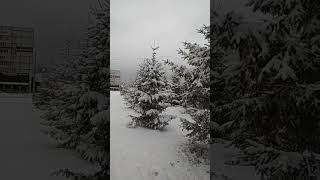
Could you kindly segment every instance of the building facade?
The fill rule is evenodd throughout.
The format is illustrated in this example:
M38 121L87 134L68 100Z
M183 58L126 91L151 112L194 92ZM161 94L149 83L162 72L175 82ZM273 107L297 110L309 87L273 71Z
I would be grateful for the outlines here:
M32 92L34 87L35 62L34 49L34 30L31 28L26 28L7 26L0 26L0 91L9 92Z
M111 70L110 75L110 89L113 90L119 90L120 88L121 79L120 76L120 71L118 70Z

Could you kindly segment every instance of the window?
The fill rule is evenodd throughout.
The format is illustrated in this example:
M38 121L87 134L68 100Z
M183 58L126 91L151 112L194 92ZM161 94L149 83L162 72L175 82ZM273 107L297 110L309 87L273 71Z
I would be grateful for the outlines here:
M4 50L0 49L0 53L5 54L6 54L10 51L7 50Z

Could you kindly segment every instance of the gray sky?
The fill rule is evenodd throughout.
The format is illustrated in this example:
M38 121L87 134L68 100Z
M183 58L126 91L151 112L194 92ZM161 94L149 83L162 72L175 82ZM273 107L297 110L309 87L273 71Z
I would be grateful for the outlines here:
M120 69L128 77L134 75L138 65L144 57L149 57L151 54L150 46L154 39L160 46L158 53L158 57L162 59L169 59L179 61L180 58L175 51L182 46L182 41L203 42L203 37L196 32L203 24L209 24L210 8L210 0L111 0L111 67L115 69ZM1 0L0 7L0 21L1 25L10 25L28 27L33 27L36 31L36 43L39 63L46 63L50 61L50 57L59 62L59 51L65 44L65 40L75 40L82 39L83 32L87 28L89 3L93 3L97 0ZM219 8L226 7L229 9L241 10L238 5L244 4L245 0L217 0Z
M111 68L121 70L121 73L123 80L133 78L139 63L146 57L150 57L151 51L150 46L154 40L161 47L158 51L158 59L165 59L178 60L180 57L177 52L183 41L187 41L203 43L205 42L202 36L197 33L197 29L201 28L204 24L209 25L210 15L210 0L126 0L111 0L111 9L110 13L111 17L111 41Z
M58 56L60 48L64 46L66 39L75 40L80 39L87 25L87 21L88 9L90 0L1 0L0 5L0 21L1 25L10 25L35 28L36 32L36 44L38 53L38 57L37 61L40 63L44 63L49 61L50 57L52 57L59 61Z

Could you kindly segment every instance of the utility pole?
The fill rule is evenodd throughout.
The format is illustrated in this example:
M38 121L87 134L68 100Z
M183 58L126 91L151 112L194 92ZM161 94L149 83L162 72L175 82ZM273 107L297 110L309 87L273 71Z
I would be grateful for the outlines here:
M36 91L36 79L37 67L36 69L37 65L36 67L37 60L36 62L37 58L37 52L38 51L34 50L34 57L33 72L33 85L32 83L33 89L33 93L37 92Z
M34 88L34 84L35 78L34 76L35 72L34 74L35 68L34 70L35 58L35 47L34 38L35 40L34 35L35 34L33 29L33 35L32 39L33 45L32 44L33 48L32 46L33 50L33 53L31 58L29 58L29 92L30 94L34 92L33 90Z

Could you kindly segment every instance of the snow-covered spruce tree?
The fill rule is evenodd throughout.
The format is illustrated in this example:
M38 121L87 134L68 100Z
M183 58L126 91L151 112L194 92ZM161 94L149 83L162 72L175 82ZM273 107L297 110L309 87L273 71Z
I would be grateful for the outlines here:
M319 74L319 22L319 1L268 1L252 0L249 4L255 11L259 11L269 16L262 22L249 22L233 13L229 13L225 16L213 18L212 27L212 45L222 53L223 64L222 69L217 75L221 91L225 91L223 98L217 98L218 103L213 103L212 110L215 127L224 137L232 140L243 151L243 156L232 163L243 163L255 166L262 179L316 179L320 178L319 165L319 137L320 130L319 123L319 78L314 78L313 75Z
M77 95L81 89L76 83L78 79L77 72L77 61L73 59L69 59L63 63L58 65L53 69L50 72L48 76L45 80L46 85L40 89L40 92L35 96L39 96L38 99L42 101L47 100L47 102L45 102L46 106L43 110L46 111L43 116L44 119L48 121L43 124L52 127L46 132L56 139L61 143L66 139L68 135L59 130L59 128L54 128L57 126L69 126L70 124L69 118L71 117L74 112L73 107L77 99ZM69 127L64 130L70 129Z
M108 155L106 150L108 149L108 123L107 118L103 119L102 115L108 116L107 111L101 113L99 110L104 109L105 104L108 100L103 95L96 93L87 91L83 89L83 81L80 74L79 64L76 64L76 67L73 72L67 62L58 67L52 74L51 80L57 84L57 88L53 89L52 99L49 104L49 108L43 117L48 121L42 124L48 126L45 132L59 143L58 147L70 149L78 151L82 156L85 159L95 163L103 160L104 164L108 164ZM100 176L107 177L100 172L107 171L107 167L103 170L101 165L99 172L92 174L75 173L67 169L55 172L55 174L62 174L70 178L80 176L84 179L87 179L84 177L96 177ZM98 140L106 146L101 151L101 146L96 146L94 142Z
M81 87L85 90L76 104L76 113L74 119L76 123L76 127L71 135L74 139L76 144L75 150L81 154L84 159L89 161L98 166L98 171L93 174L75 173L68 170L59 171L66 176L70 176L75 179L80 178L94 180L107 179L109 175L109 77L109 60L110 56L109 49L109 1L102 1L101 9L92 11L96 21L90 27L88 31L88 38L89 44L88 51L88 55L81 67L82 77Z
M127 90L127 84L123 82L121 82L120 85L119 90L121 95L124 95L126 90Z
M41 85L38 92L36 92L33 101L35 105L39 108L43 110L51 110L50 104L51 100L58 99L58 94L55 95L55 92L60 93L65 91L69 91L69 93L72 88L76 89L80 87L73 87L75 86L79 86L75 83L78 81L78 71L77 67L79 62L77 58L71 56L65 55L66 49L63 56L64 58L62 63L54 65L48 68L47 72L42 76L42 80ZM71 48L66 46L65 48Z
M70 72L60 73L62 77L56 80L57 84L61 84L55 92L55 96L52 101L51 105L52 109L48 111L46 119L49 120L47 124L48 128L47 133L52 137L57 140L61 147L75 150L86 160L90 161L98 168L96 172L89 173L75 172L69 169L62 169L53 173L57 175L62 175L72 179L90 179L94 180L107 179L109 175L109 99L109 90L108 92L109 84L109 1L106 0L101 3L101 9L91 11L96 21L92 24L88 30L88 47L72 66L74 71ZM63 64L61 69L67 71L71 68ZM73 77L73 79L69 78L63 78L65 75Z
M228 124L230 124L229 119L224 118L224 114L229 112L219 107L226 102L229 98L229 94L224 90L225 86L223 73L226 67L224 64L223 57L228 55L228 52L224 51L221 47L223 43L220 43L220 41L217 41L219 37L221 31L220 26L218 26L212 21L210 27L210 35L211 43L210 41L211 46L210 61L210 114L211 118L210 137L211 144L215 142L216 138L222 138L224 133L228 128ZM216 19L217 17L215 12L212 12L212 18Z
M187 113L189 113L193 119L192 121L186 119L182 119L182 125L184 129L188 131L187 136L191 138L191 140L199 142L209 142L210 136L210 107L209 103L210 79L210 69L209 65L210 55L209 34L210 30L208 26L205 26L198 31L205 37L209 44L202 45L195 43L184 42L184 50L180 49L178 52L189 66L189 67L182 65L177 65L169 61L165 62L170 65L175 74L179 76L184 79L184 80L180 87L184 92L180 95L181 99L181 105L187 108Z
M137 77L134 83L135 88L133 89L135 90L134 94L131 93L130 103L132 104L132 108L140 115L136 117L132 116L132 121L128 126L138 126L161 130L164 129L170 119L166 116L160 114L166 107L166 99L169 94L167 88L167 81L164 70L163 66L156 58L156 50L160 47L152 47L153 52L151 58L146 58L142 64L140 65L140 69L138 70Z
M41 84L36 93L34 93L33 99L33 103L35 106L37 108L45 111L50 109L50 103L54 97L54 93L57 88L58 88L57 85L56 81L52 81L52 77L48 76L50 75L52 76L54 69L50 70L51 73L47 76L46 77L42 77L42 81ZM57 73L54 74L57 75ZM56 79L55 77L54 79Z
M182 100L182 95L184 91L184 86L183 81L184 81L183 77L180 77L178 73L174 71L171 77L170 87L172 91L172 96L169 101L172 105L180 105Z

